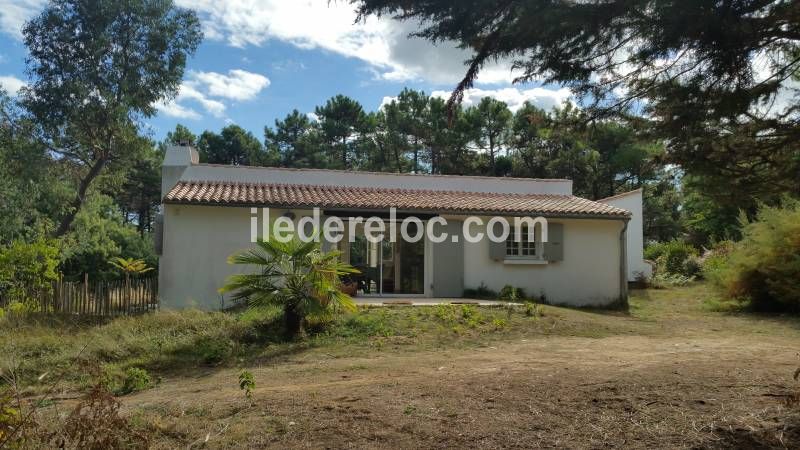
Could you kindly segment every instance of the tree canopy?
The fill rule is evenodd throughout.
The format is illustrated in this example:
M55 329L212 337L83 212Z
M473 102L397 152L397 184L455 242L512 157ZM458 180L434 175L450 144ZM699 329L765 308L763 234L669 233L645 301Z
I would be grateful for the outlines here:
M739 197L771 199L779 193L800 193L797 175L800 171L800 108L795 85L800 67L800 4L790 0L730 0L713 2L692 0L614 0L598 2L557 2L546 0L523 0L467 2L456 0L354 0L361 18L373 14L421 24L415 35L433 41L450 40L473 52L461 82L455 87L450 104L459 103L487 61L506 61L516 69L518 82L535 81L569 86L583 102L590 117L638 115L646 119L654 136L665 141L668 161L697 176L707 194L725 202L732 191Z
M108 164L122 164L137 159L147 142L138 133L139 119L156 113L155 102L175 96L182 78L187 57L195 51L202 37L198 19L192 11L174 7L171 1L147 0L133 2L74 0L53 0L23 28L24 41L29 53L27 64L32 83L22 90L22 103L40 128L40 134L50 149L73 166L77 184L75 198L60 220L54 234L60 236L66 233L84 202L90 186Z

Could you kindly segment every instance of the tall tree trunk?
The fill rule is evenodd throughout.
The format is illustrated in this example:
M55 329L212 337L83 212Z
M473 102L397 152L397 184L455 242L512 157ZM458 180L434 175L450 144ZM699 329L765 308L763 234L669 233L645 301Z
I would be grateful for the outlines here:
M396 172L401 174L402 170L400 158L400 157L397 145L394 145L394 153L396 165Z
M490 133L489 138L489 149L491 176L495 176L495 157L494 142L493 137Z
M346 137L342 137L342 161L343 169L348 169L347 162L347 141Z
M67 233L80 209L83 205L85 201L86 193L93 180L98 176L107 162L107 158L100 158L94 162L89 171L81 180L75 198L70 205L70 209L62 219L58 227L54 233L54 237L60 237Z
M609 196L611 196L615 195L615 189L614 176L613 174L609 174Z

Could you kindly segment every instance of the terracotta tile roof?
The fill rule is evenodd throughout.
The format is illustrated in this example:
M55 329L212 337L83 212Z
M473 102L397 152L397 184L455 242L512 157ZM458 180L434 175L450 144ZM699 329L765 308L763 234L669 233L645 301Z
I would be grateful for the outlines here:
M293 184L272 184L232 182L179 181L164 198L165 203L242 206L247 205L306 208L315 207L334 209L383 210L393 206L401 211L438 212L446 213L535 214L547 215L627 217L631 214L624 209L570 195L482 193L458 191L424 190Z

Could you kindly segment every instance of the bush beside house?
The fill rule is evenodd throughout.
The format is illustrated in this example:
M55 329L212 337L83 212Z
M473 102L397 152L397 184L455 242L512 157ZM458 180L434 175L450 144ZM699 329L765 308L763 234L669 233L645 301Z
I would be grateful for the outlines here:
M754 222L743 221L742 238L739 242L720 245L704 263L704 275L727 296L749 301L752 307L759 310L771 310L800 311L800 224L800 202L793 200L785 200L783 207L762 207Z
M30 243L17 241L4 248L0 247L0 306L16 303L28 304L32 298L36 298L38 294L49 292L52 287L50 283L58 278L57 267L59 263L59 251L53 240L40 239Z

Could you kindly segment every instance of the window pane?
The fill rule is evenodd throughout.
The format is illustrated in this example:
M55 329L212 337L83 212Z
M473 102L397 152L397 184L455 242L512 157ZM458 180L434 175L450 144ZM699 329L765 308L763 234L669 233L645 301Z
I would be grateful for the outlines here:
M528 227L523 227L520 232L520 241L515 241L516 234L512 228L511 232L506 241L506 256L536 256L536 244L535 240L529 240L528 231Z

